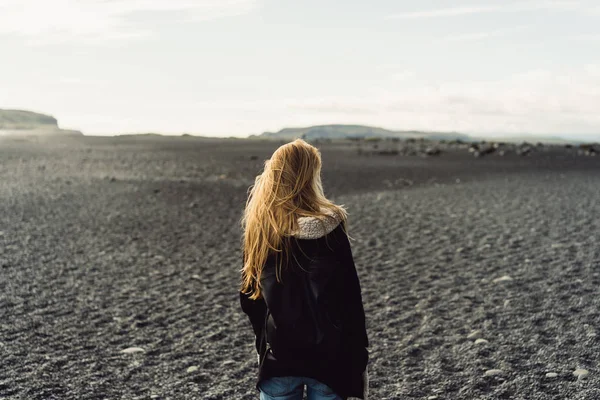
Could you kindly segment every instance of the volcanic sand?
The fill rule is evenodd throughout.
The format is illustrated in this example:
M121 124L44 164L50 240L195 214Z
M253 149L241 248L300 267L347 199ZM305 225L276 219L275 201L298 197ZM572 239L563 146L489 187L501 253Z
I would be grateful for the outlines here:
M127 137L119 138L85 138L51 142L0 141L0 399L256 399L256 365L251 328L238 303L237 290L240 269L239 224L247 189L278 142L184 138ZM361 281L369 334L371 399L600 399L600 246L600 160L560 148L538 148L528 157L492 154L476 160L463 148L447 148L439 157L357 154L357 143L322 143L324 186L329 197L347 207L354 256ZM589 371L586 376L574 376L576 369Z

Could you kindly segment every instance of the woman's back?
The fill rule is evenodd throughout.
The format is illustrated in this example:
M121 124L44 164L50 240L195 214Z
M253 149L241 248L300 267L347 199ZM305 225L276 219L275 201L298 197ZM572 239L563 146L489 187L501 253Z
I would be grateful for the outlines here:
M360 286L346 230L346 211L325 198L320 182L320 155L315 148L302 141L295 141L278 149L265 164L265 171L258 177L250 195L243 222L244 230L244 255L243 282L240 298L242 309L249 316L256 338L256 348L259 355L259 377L257 386L261 391L261 399L272 399L274 395L268 396L266 387L279 377L311 379L332 389L333 398L362 397L367 386L361 378L366 370L368 344Z
M261 284L264 299L270 312L267 321L267 339L276 358L295 360L314 357L319 359L319 364L329 364L331 359L335 360L341 348L343 336L351 325L351 318L343 312L355 293L348 287L348 276L353 268L348 252L347 237L340 222L332 231L324 232L322 236L300 239L292 238L286 251L290 253L278 279L276 257L272 257L266 264L262 275Z

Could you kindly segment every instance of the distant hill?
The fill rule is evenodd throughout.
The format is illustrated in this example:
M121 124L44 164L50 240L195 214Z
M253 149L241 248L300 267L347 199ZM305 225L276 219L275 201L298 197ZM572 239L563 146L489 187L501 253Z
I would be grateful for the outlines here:
M10 136L14 135L23 136L49 136L58 135L63 136L67 135L72 136L81 136L82 132L71 130L65 130L60 128L56 119L52 116L23 110L6 110L0 109L0 136Z
M510 142L517 143L524 142L552 144L581 143L581 141L573 140L551 135L546 136L528 135L495 137L473 136L461 133L453 132L402 131L394 131L376 127L357 125L350 125L337 124L333 125L323 125L298 128L286 128L276 132L266 132L260 135L252 137L277 139L282 140L292 140L296 138L313 139L334 139L357 138L369 138L373 137L386 138L398 138L402 139L417 138L422 138L432 140L460 140L466 142L493 141L500 142Z
M451 132L433 132L411 131L393 131L377 127L357 125L322 125L300 128L286 128L276 132L265 132L258 137L289 140L296 138L313 139L319 138L324 139L363 138L377 137L384 138L388 137L391 138L395 137L404 139L413 138L424 138L434 140L458 140L470 141L473 140L470 136L463 134Z

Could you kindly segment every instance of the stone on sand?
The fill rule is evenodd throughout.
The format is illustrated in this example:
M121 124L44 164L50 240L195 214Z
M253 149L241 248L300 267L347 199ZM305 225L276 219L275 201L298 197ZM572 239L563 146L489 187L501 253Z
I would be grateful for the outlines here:
M549 372L544 375L548 378L553 379L557 377L558 375L557 373L553 372Z
M482 335L482 334L481 330L477 329L479 330L475 330L471 331L472 332L467 335L467 339L471 340L475 340L480 338Z
M502 370L498 369L492 369L485 371L485 376L496 376L503 375L504 373Z
M513 279L513 278L507 275L504 275L504 276L497 278L493 280L493 283L499 283L503 282L512 281Z
M144 352L145 350L139 347L129 347L131 348L127 348L121 351L121 353L129 354L141 352Z
M581 369L577 368L573 373L574 376L579 380L583 379L589 375L589 371L585 369Z
M479 339L476 339L474 343L477 345L482 344L488 344L489 342L488 340L481 338L477 338Z
M187 368L187 373L191 373L196 371L200 368L197 366L191 366Z

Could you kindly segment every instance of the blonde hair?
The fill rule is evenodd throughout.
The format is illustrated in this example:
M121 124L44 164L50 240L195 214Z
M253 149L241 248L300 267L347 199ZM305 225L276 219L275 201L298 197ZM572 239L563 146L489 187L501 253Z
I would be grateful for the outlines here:
M321 156L318 149L301 139L298 139L279 147L265 163L263 172L256 177L254 185L250 187L245 209L241 222L243 233L242 251L244 256L242 272L241 292L251 295L251 299L261 298L260 280L263 267L271 254L280 255L284 252L290 238L298 228L297 217L316 217L320 219L332 218L332 211L345 226L347 214L343 206L336 205L326 198L323 192L321 177ZM277 273L278 281L283 263L283 257L279 257Z

